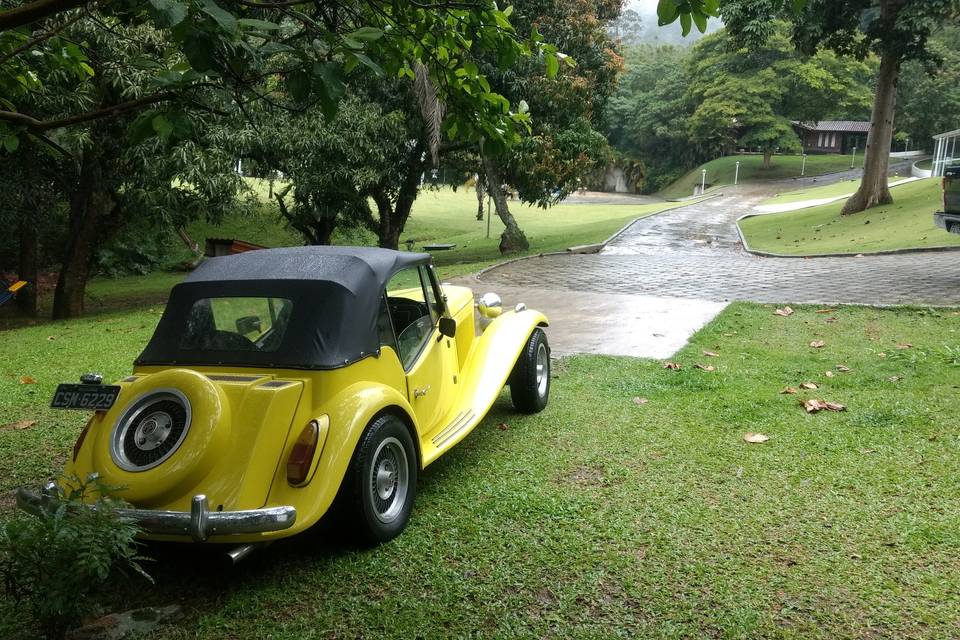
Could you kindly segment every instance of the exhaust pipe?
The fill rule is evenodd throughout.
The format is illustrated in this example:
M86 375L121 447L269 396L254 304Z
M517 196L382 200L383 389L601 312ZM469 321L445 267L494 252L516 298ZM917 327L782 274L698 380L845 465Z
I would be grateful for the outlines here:
M250 544L241 545L227 551L225 555L228 565L235 566L259 549L264 546L264 543L252 543Z

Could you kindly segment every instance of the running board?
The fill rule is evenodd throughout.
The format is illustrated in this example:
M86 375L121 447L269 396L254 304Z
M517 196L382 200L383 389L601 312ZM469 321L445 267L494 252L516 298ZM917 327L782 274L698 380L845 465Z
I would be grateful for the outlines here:
M450 423L435 436L432 439L434 446L440 449L447 442L455 437L471 423L476 414L472 408L458 413Z

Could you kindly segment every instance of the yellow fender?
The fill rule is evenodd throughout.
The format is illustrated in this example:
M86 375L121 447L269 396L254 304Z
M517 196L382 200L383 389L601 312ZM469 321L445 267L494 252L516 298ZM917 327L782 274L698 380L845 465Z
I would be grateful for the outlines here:
M325 402L319 409L319 414L329 416L329 427L326 439L317 455L319 460L309 483L299 487L291 487L287 481L285 464L279 466L271 488L268 505L293 505L297 510L297 519L293 528L274 534L264 534L263 537L286 536L307 529L318 521L331 506L339 490L360 438L367 427L379 414L392 411L403 418L410 428L414 442L418 441L414 413L406 398L394 388L378 383L364 381L352 384ZM301 429L295 426L291 433L283 453L283 462L288 458Z

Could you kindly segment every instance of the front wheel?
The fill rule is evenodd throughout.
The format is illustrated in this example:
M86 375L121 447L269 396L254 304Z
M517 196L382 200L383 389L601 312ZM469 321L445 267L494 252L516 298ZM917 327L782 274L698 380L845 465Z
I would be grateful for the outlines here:
M542 329L538 328L533 331L515 365L510 378L511 397L514 405L517 410L524 413L536 413L542 411L546 406L549 398L550 378L550 365L549 348L546 336Z
M409 431L401 420L391 415L384 415L374 421L362 436L345 480L347 492L345 505L348 517L364 541L373 544L385 542L399 535L406 526L411 513L416 492L417 474L417 462L416 451Z

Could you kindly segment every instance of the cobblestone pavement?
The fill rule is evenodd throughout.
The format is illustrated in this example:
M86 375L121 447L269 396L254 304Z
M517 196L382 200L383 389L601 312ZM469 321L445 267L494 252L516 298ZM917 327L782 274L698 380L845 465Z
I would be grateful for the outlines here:
M960 252L931 252L878 256L831 258L768 258L755 256L742 250L734 221L772 193L803 187L802 181L725 188L724 195L637 221L599 254L546 256L517 261L491 270L482 276L481 283L600 293L634 294L720 301L737 300L828 304L847 303L892 305L907 304L960 305Z

